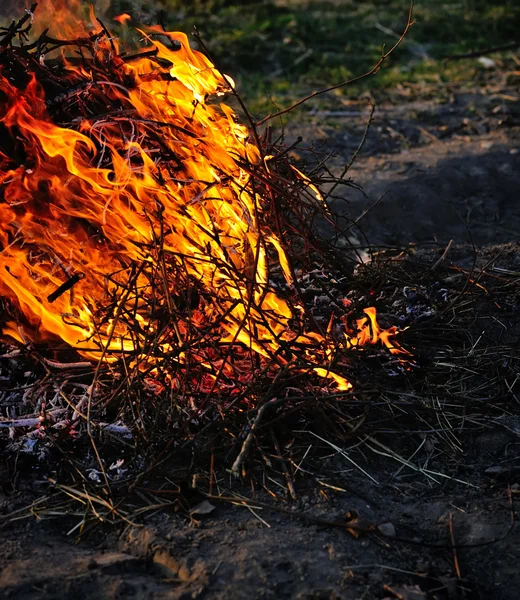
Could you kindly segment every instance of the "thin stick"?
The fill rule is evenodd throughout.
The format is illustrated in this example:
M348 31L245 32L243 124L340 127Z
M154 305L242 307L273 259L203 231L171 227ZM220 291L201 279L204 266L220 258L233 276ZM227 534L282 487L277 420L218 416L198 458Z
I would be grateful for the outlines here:
M0 42L1 45L6 46L8 45L25 24L28 21L32 18L34 12L38 5L35 1L27 11L26 9L26 14L16 23L14 22L8 29L4 37Z
M458 579L462 579L460 567L458 559L457 551L454 534L453 527L453 513L450 512L449 517L449 524L450 538L453 549L454 566Z
M213 484L215 475L214 474L214 452L212 449L210 460L210 465L209 486L209 490L210 496L213 492Z
M297 499L296 491L295 490L293 481L288 469L285 461L282 456L280 447L277 439L273 430L271 428L270 433L275 449L277 453L277 457L282 467L287 484L290 495L293 500Z
M508 44L484 49L466 53L449 55L444 55L440 57L441 59L452 60L456 60L470 58L477 58L484 55L499 52L510 50L513 50L520 46L520 42L513 42Z
M347 174L350 169L356 160L366 141L367 137L373 118L376 106L373 102L369 101L370 107L371 107L370 112L361 141L352 156L350 161L344 168L338 180L334 184L327 194L326 198L330 198L333 193Z
M442 255L441 256L434 264L431 268L432 273L434 271L443 263L447 256L453 244L454 239L450 239Z
M284 400L284 398L278 399L275 398L261 406L246 438L244 441L240 452L231 468L231 473L236 477L238 477L240 473L240 469L244 461L248 454L256 432L263 417L265 411L269 408L279 404Z

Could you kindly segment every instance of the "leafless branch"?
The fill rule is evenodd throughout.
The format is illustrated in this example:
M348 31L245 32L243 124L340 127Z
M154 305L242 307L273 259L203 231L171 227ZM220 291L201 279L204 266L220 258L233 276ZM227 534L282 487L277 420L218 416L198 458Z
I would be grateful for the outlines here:
M297 107L316 97L349 85L359 81L377 73L381 66L394 51L400 46L412 25L414 24L413 15L414 0L412 0L409 9L407 22L402 34L393 46L387 52L383 52L380 58L374 66L368 71L363 74L335 85L312 93L296 102L290 106L275 113L268 115L256 123L256 126L261 126L271 119L276 118L291 111Z

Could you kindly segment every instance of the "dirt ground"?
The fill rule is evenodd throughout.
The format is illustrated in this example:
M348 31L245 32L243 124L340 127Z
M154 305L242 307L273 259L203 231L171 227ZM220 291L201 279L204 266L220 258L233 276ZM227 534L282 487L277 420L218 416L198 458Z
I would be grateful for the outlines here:
M277 505L332 521L341 521L349 511L362 522L379 526L374 535L355 537L341 528L315 524L277 511L216 504L213 513L192 520L160 509L140 527L130 525L90 536L77 545L67 533L79 518L1 520L0 598L41 600L73 598L214 599L291 598L300 599L478 599L516 600L520 586L520 529L514 521L514 509L520 498L520 400L518 382L514 382L511 407L487 419L485 409L456 434L459 451L439 452L433 434L427 430L413 433L422 441L413 462L419 471L381 454L365 452L354 439L343 455L333 450L320 466L303 464L317 476L299 479L296 502L279 499ZM383 199L359 223L372 245L380 247L412 243L441 249L454 240L447 262L466 266L474 253L470 243L489 247L481 252L483 262L495 256L495 266L520 276L520 111L517 89L500 80L486 88L461 91L444 87L411 97L401 97L378 107L366 144L350 175L363 186L366 196L350 190L346 212L355 219L384 195ZM321 111L313 124L300 127L305 138L313 137L327 151L335 147L333 163L338 171L357 145L364 126L358 107L344 115ZM35 471L33 476L5 482L0 492L0 519L47 492L44 474ZM484 343L492 350L503 327L518 350L520 316L518 298L511 300L508 310L490 310L488 317L500 321L502 327L488 327ZM399 447L404 437L379 432L386 445L411 458L418 448ZM224 472L218 489L237 489ZM256 494L258 501L277 503L263 491ZM482 320L473 324L477 336L482 329ZM456 549L450 547L450 530Z

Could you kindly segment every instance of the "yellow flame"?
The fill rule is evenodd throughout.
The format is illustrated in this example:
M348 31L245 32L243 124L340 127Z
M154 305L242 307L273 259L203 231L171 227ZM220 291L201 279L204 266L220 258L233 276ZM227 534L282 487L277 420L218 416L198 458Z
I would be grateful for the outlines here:
M190 48L186 35L152 28L140 32L156 50L156 57L144 56L126 64L118 55L117 40L97 39L93 47L99 64L110 62L114 77L108 82L86 63L79 66L71 59L63 58L71 78L80 78L84 86L71 101L80 102L90 93L119 108L93 120L86 116L64 126L54 123L48 113L44 91L34 76L22 91L0 72L0 122L25 151L23 164L0 152L0 184L4 193L0 205L0 294L14 301L26 319L26 333L22 336L19 324L9 323L2 332L23 343L25 334L34 339L60 339L96 361L101 350L134 352L159 327L144 299L154 298L154 272L158 270L157 239L171 264L182 264L188 275L217 300L193 314L193 324L219 319L220 343L240 342L262 357L272 358L283 342L296 341L310 347L329 362L336 346L313 331L298 336L288 325L294 314L288 304L269 285L269 256L276 253L287 283L294 284L290 262L280 237L262 221L265 200L256 192L245 164L268 167L260 151L231 108L207 101L229 91L234 82L220 73L204 55ZM93 14L84 22L77 1L64 10L64 0L43 2L43 22L50 22L62 37L86 36L101 29ZM366 309L355 336L345 334L346 348L382 341L393 353L404 351L391 341L396 329L383 331L377 326L375 309ZM313 370L345 391L353 387L345 378L319 366ZM85 275L73 288L50 303L48 297L76 272ZM135 328L130 330L118 316L129 307L137 307ZM118 295L110 320L98 322L96 315ZM295 173L322 203L323 197L308 177L293 167ZM151 35L158 32L177 44L174 50ZM181 347L184 342L182 324L170 323L177 333ZM178 167L163 166L160 156L171 156ZM129 15L121 15L118 21L127 24ZM127 286L130 277L134 277L134 287ZM144 265L136 274L131 267ZM286 361L277 355L278 365Z

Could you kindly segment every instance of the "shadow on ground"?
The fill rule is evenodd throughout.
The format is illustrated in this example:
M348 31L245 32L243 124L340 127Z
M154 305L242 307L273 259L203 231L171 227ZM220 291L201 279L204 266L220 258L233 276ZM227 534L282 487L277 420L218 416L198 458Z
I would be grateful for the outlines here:
M352 177L363 186L367 199L360 193L353 194L348 208L357 216L381 199L359 224L373 245L405 245L411 242L421 243L432 242L447 243L451 238L456 243L474 243L478 246L516 241L520 231L520 207L518 203L518 193L520 189L520 152L500 134L493 134L469 143L465 141L452 141L376 158L370 158L352 170Z

